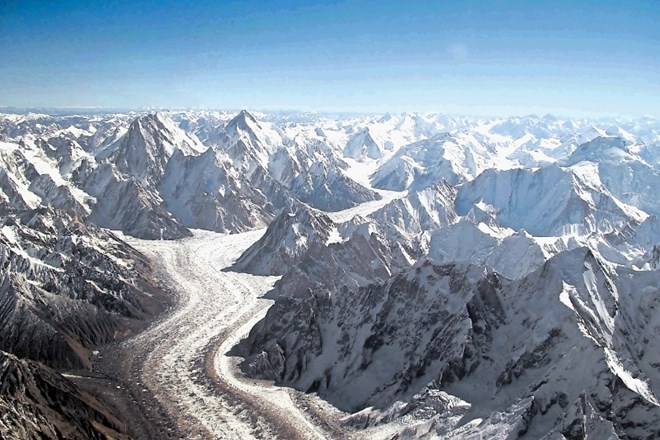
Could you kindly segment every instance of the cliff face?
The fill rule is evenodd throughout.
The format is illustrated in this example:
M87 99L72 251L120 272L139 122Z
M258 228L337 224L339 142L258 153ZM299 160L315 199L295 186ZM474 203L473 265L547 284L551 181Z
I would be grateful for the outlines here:
M605 433L626 438L655 438L660 422L657 375L657 337L653 337L657 315L651 312L658 300L658 289L648 283L658 272L612 271L588 250L581 248L559 255L519 280L509 280L483 267L464 264L437 264L423 260L384 283L308 296L282 296L242 346L250 355L243 367L253 376L266 378L307 391L316 392L339 408L353 412L369 407L385 410L396 401L416 403L418 393L442 392L465 404L464 416L468 418L512 414L510 423L496 420L500 434L517 435L528 431L538 438L555 433L571 439ZM434 422L440 436L446 409L437 412ZM584 417L592 421L583 426Z
M96 348L134 333L147 323L149 318L164 309L168 303L158 296L159 289L145 257L108 231L82 223L78 218L50 208L39 208L6 215L0 229L0 438L23 439L125 439L127 430L111 411L55 370L89 368Z
M144 293L153 284L146 261L140 254L108 232L82 223L64 213L41 208L20 215L7 217L0 229L0 325L0 348L18 356L40 361L54 368L76 368L89 366L89 349L127 335L155 310L147 311L149 299Z
M119 440L128 439L125 426L118 420L99 402L79 389L70 381L39 363L18 358L11 354L0 350L0 433L0 437L10 439L114 439Z

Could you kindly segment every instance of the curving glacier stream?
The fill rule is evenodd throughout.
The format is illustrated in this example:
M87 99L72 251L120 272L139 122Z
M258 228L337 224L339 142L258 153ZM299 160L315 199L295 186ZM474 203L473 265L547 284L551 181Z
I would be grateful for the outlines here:
M179 305L176 310L142 333L122 344L121 350L126 353L148 353L141 361L137 381L144 389L150 391L177 426L177 430L190 438L258 438L271 437L309 439L326 438L333 435L310 420L293 402L299 392L273 386L269 383L241 378L236 365L241 359L227 357L225 353L249 331L254 323L263 317L272 301L260 298L279 277L262 277L232 272L223 272L237 257L265 232L261 230L240 234L229 235L197 230L194 237L176 241L154 241L124 237L133 246L147 255L179 298Z

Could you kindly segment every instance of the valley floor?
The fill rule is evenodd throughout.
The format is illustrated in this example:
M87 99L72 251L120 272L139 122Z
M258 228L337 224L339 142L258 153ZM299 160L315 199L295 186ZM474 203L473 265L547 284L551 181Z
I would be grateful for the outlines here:
M239 360L226 354L266 312L272 301L261 298L271 287L278 277L262 277L221 270L231 265L238 256L263 234L263 230L241 234L229 235L196 230L194 237L177 241L154 241L125 238L130 244L146 254L157 266L166 283L180 298L177 308L145 331L113 348L113 363L129 375L128 392L138 400L143 394L146 417L157 423L159 418L173 420L175 427L161 421L159 436L195 438L277 438L305 439L337 437L339 413L329 415L326 404L310 402L316 399L291 389L276 387L267 382L243 378L237 367ZM323 417L306 414L299 406L324 406Z

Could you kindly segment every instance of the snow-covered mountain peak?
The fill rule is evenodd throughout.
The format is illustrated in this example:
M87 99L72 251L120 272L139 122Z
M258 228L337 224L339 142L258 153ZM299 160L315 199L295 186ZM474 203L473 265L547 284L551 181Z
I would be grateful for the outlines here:
M328 216L319 211L300 205L294 211L284 212L272 221L262 238L247 250L235 263L234 269L257 274L282 275L296 262L305 256L310 248L317 246L328 246L338 235L337 227Z
M162 177L168 160L177 149L188 155L198 154L206 149L198 140L185 133L168 118L161 113L156 113L138 117L132 122L124 135L97 155L100 160L106 159L115 164L120 171L134 177L146 185L157 184Z
M457 193L455 188L444 179L430 187L409 193L406 197L395 199L369 216L382 226L394 227L409 240L420 234L453 224L458 218L454 205ZM424 246L425 240L418 244Z
M589 173L602 182L604 187L621 202L634 207L632 210L641 210L649 214L660 214L660 204L652 189L660 186L660 170L654 167L632 150L641 151L620 137L597 137L591 141L579 146L575 151L564 163L575 169L585 169L589 168L586 163L596 164L597 168Z
M0 116L0 302L1 350L18 347L33 357L48 356L59 362L88 362L67 332L82 312L84 331L101 343L113 335L116 316L140 315L132 295L144 258L106 232L104 227L147 239L178 239L210 230L229 234L198 247L207 236L173 244L136 242L163 255L176 250L177 280L199 284L199 274L218 274L184 270L204 248L228 264L249 237L233 233L248 231L253 244L229 270L280 276L268 298L277 299L244 342L247 372L316 394L350 411L363 410L328 425L340 431L348 425L366 437L460 438L469 436L552 438L656 438L660 424L659 319L658 268L660 264L660 123L652 118L598 120L545 116L471 119L440 114L348 115L188 111L145 114ZM248 274L224 273L222 279L255 302L252 287L264 281ZM34 344L32 327L46 333ZM67 326L46 319L62 316Z
M567 164L573 164L584 160L598 163L604 160L625 161L634 159L628 146L630 144L620 137L603 136L599 136L578 146L571 156L566 161Z
M246 110L241 110L235 117L228 122L225 128L226 132L232 134L237 133L240 131L251 131L255 132L261 129L260 125L254 117Z
M368 159L378 159L382 157L383 153L382 147L378 145L371 135L368 127L362 129L352 137L348 141L343 151L344 156L346 157L363 160Z
M169 157L176 149L180 150L185 154L196 154L206 150L196 137L183 131L165 114L161 112L157 112L139 117L129 126L129 132L133 131L133 135L142 137L146 141L152 141L153 144L162 144L165 152Z
M623 128L615 125L609 127L605 130L606 134L611 137L618 137L624 140L627 145L631 145L637 143L637 139L636 136Z
M224 128L221 136L220 145L235 162L238 168L253 171L255 167L268 168L269 158L285 142L281 132L271 124L266 122L258 122L256 118L249 113L243 110L230 121Z
M646 215L633 208L631 209L611 195L601 182L596 168L588 163L584 163L579 166L568 168L552 165L537 170L519 169L501 171L497 170L487 170L472 181L465 184L459 189L456 206L459 214L466 215L478 202L483 202L492 207L496 213L496 218L500 225L518 230L525 229L534 235L543 236L563 235L569 233L588 234L599 230L608 232L621 228L631 221L641 221Z
M389 121L393 118L391 114L388 112L383 115L378 120L379 123L385 123Z
M466 131L440 132L427 139L407 145L399 149L394 155L381 165L372 176L372 182L375 188L399 191L407 189L420 189L430 186L443 179L454 185L474 178L493 163L493 153L474 135Z
M270 122L264 121L259 121L251 114L245 110L241 110L225 127L225 132L229 138L228 144L230 144L238 139L242 139L245 142L251 143L254 148L266 148L268 153L272 153L278 147L285 143L284 137L280 129Z

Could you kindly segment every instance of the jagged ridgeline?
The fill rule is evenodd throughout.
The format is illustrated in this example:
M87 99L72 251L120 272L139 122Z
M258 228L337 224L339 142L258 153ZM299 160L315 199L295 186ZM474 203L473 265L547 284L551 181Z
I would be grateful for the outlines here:
M58 438L79 439L127 439L126 426L98 401L87 393L81 391L67 379L40 363L20 358L0 350L0 409L2 413L2 419L0 423L0 436L9 439L37 438L54 439Z
M652 118L599 120L531 116L482 120L431 114L338 117L315 114L277 114L192 111L93 115L0 114L0 407L0 437L124 438L129 430L105 406L53 370L90 368L97 348L136 333L169 304L154 272L154 263L127 244L122 234L146 240L181 240L200 233L198 229L224 233L265 230L228 271L281 277L268 295L275 303L234 351L244 357L243 372L320 396L349 415L342 419L342 429L418 438L660 438L660 198L660 123Z

